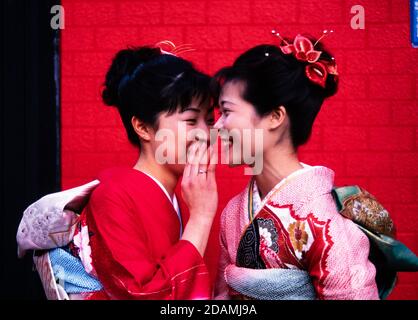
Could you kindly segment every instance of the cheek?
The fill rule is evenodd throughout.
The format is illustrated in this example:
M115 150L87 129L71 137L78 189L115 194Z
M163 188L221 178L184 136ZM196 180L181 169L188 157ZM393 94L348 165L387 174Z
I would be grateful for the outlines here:
M194 130L195 129L188 126L184 126L184 127L179 129L174 132L174 136L175 138L173 143L169 147L171 153L175 158L177 163L184 163L187 158L187 154L188 150L191 146L196 140L196 136L200 136L202 132Z
M246 119L241 122L240 132L240 136L241 142L242 147L251 152L252 155L259 152L263 149L264 139L263 129L258 127L249 119Z
M242 115L235 115L230 119L229 123L230 129L235 129L233 128L240 129L242 132L247 131L251 131L255 128L254 127L250 118Z
M170 163L171 162L176 159L177 159L179 146L179 137L177 128L166 126L160 126L157 132L157 134L153 143L153 149L156 156L162 154L166 158L170 159Z
M224 120L223 124L224 128L229 130L234 129L244 128L244 123L242 118L238 115L234 114L229 114Z

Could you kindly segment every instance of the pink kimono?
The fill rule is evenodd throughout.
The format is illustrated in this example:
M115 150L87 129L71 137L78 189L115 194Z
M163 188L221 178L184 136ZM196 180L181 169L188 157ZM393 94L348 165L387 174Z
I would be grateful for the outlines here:
M302 165L305 167L286 177L270 191L261 202L255 181L253 178L246 189L232 199L222 213L220 234L221 250L220 262L215 292L215 299L229 299L241 295L230 287L225 279L229 267L241 267L239 275L245 283L247 269L254 275L254 269L295 269L308 271L317 299L378 299L378 292L375 280L375 267L368 259L370 245L367 236L351 221L339 214L331 192L334 180L334 172L326 167Z

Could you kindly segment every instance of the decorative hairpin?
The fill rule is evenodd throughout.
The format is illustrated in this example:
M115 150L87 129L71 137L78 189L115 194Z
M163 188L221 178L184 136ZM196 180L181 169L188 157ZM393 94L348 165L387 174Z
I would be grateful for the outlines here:
M155 44L155 48L156 47L160 48L161 52L161 53L166 54L177 56L183 53L191 51L195 51L194 50L190 44L185 44L177 46L172 42L168 40L164 40Z
M194 51L191 45L186 44L177 46L171 41L167 40L164 40L159 42L154 45L155 48L159 48L162 54L166 54L170 55L177 56L185 52ZM130 80L136 77L138 73L142 70L146 62L138 65L131 74L125 74L121 80L118 87L118 94L120 95L121 90L123 89ZM183 74L182 72L175 77L174 81L178 80Z
M292 54L297 60L309 63L305 66L305 72L308 78L313 82L325 88L328 74L338 75L334 57L329 62L323 59L321 61L320 58L322 51L315 50L316 44L325 37L334 32L333 31L324 30L322 36L313 44L310 39L299 34L294 39L292 44L282 38L280 34L273 29L271 33L281 39L280 48L284 54Z

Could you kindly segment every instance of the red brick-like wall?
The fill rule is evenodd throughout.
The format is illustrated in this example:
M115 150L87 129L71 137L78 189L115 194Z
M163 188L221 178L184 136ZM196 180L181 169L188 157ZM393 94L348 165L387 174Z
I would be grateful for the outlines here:
M62 0L65 11L65 29L62 33L62 186L68 188L90 181L102 169L117 165L134 165L138 154L129 144L116 110L104 106L100 99L100 88L114 52L128 45L153 44L166 38L178 44L189 43L197 50L183 55L204 71L212 73L229 63L240 53L254 45L275 42L269 31L274 28L289 36L307 32L318 36L323 29L332 29L336 32L324 41L335 55L341 76L340 92L324 105L315 124L311 141L301 151L301 160L310 164L323 164L336 170L336 184L359 184L376 196L391 213L397 225L399 239L418 253L418 206L416 202L418 195L418 49L412 49L409 37L409 9L407 0L302 0L270 1L249 0L233 1L192 0L176 1L100 0L84 1ZM221 210L229 199L243 188L248 178L242 175L242 169L230 169L221 166L218 171ZM399 284L390 298L397 299L418 299L418 274L401 274ZM364 30L354 30L350 28L351 7L358 4L365 8L366 25ZM212 268L217 264L216 232L219 225L215 222L208 261Z

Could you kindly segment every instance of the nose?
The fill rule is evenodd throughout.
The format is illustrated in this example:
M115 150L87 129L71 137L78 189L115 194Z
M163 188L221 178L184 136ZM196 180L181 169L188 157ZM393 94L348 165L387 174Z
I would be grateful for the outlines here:
M198 133L195 137L195 140L202 140L200 141L208 140L209 135L210 131L210 128L204 120L200 121L199 121L197 125Z
M223 127L223 116L220 116L218 120L216 122L213 127L215 129L222 129Z
M203 120L198 122L197 127L199 130L203 130L207 135L209 132L210 128L207 124L204 119Z

